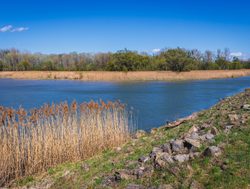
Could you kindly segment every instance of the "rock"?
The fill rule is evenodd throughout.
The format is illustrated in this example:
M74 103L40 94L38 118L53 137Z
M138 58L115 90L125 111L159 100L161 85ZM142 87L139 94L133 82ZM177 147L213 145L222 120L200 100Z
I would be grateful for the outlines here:
M120 172L115 172L114 177L115 181L119 181L118 182L122 180Z
M139 158L138 161L142 163L145 163L150 160L150 157L148 156L143 156Z
M170 184L163 184L165 185L161 185L157 188L160 189L174 189L174 187Z
M179 161L177 162L182 163L189 160L189 154L179 154L177 155L176 155L173 157L175 161Z
M202 125L201 128L202 130L207 128L211 127L211 125L207 123L206 123Z
M190 189L203 189L204 188L201 184L194 180L193 180L190 185Z
M135 176L128 170L120 170L116 172L115 173L114 175L115 181L121 181L122 179L126 180L131 179L135 179Z
M87 172L91 169L90 168L88 164L84 163L81 165L81 169Z
M227 125L226 127L225 125L224 133L226 133L226 134L230 132L230 131L233 126L234 125Z
M211 142L215 136L214 135L210 133L207 133L201 136L200 137L201 140L203 141L207 141Z
M177 120L173 122L168 123L165 127L167 128L171 128L176 127L183 123L185 120L184 119L180 119L178 120Z
M154 163L155 161L155 167L159 167L161 168L165 167L169 164L170 164L174 163L173 159L171 155L165 152L161 153L159 153L156 157Z
M239 118L237 114L229 114L228 117L230 121L231 124L236 124L239 120Z
M138 130L135 134L135 138L138 138L136 139L143 137L144 135L145 137L147 133L145 132L147 131L142 130Z
M195 140L199 139L199 136L197 132L194 132L190 134L190 138Z
M171 128L176 127L182 124L183 123L188 122L186 121L192 120L198 117L198 114L196 113L195 113L191 114L191 115L177 120L173 122L169 123L165 126L163 127L166 128Z
M135 175L137 179L139 179L143 177L144 173L143 169L139 169L141 168L134 170L134 175Z
M184 139L185 141L186 142L191 145L197 148L199 148L201 145L199 140L197 140L190 138L186 138ZM190 148L189 147L189 149L190 149Z
M150 133L153 134L154 134L159 130L156 128L152 128Z
M215 156L216 157L220 155L221 155L222 152L220 148L216 146L212 146L208 147L204 152L205 157L206 156L210 156L214 157Z
M150 158L154 159L158 153L160 153L164 151L162 149L158 147L154 147L149 156L150 156Z
M179 139L175 140L171 143L172 151L174 152L178 152L176 153L183 151L184 149L184 141Z
M135 169L133 173L136 177L138 179L142 178L144 175L144 174L146 171L145 167L140 167L136 169Z
M198 158L200 155L200 153L198 152L193 152L195 153L192 152L189 154L189 158L192 159Z
M161 148L163 151L164 152L166 152L170 154L172 153L171 147L170 143L166 143L162 145Z
M248 110L249 112L250 108L250 104L246 104L242 106L243 111L244 110Z
M189 134L194 133L198 132L199 129L195 126L193 126L189 129L188 133L191 133Z
M211 134L216 135L220 134L219 133L218 129L216 127L212 127L211 130Z
M145 187L141 185L135 184L128 184L126 188L127 189L145 189Z
M212 140L215 136L213 134L209 133L208 132L205 136L207 140Z
M139 167L139 168L134 170L134 175L135 175L137 179L139 179L143 177L151 177L151 176L153 172L153 167Z
M109 186L115 183L116 179L115 181L115 176L109 176L105 178L102 183L103 183L104 186Z

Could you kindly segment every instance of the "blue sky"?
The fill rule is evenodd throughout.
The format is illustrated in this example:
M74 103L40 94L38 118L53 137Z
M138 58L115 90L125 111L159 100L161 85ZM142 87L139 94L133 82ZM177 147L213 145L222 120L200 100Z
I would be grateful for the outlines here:
M151 52L153 49L183 47L189 49L196 48L202 51L209 49L215 51L219 48L223 49L227 47L234 53L244 56L250 57L250 1L244 0L233 1L219 0L164 0L105 0L101 1L95 0L90 1L81 0L60 1L44 0L2 0L0 6L0 48L16 48L33 52L51 53L74 52L101 52L114 51L126 48L134 50Z

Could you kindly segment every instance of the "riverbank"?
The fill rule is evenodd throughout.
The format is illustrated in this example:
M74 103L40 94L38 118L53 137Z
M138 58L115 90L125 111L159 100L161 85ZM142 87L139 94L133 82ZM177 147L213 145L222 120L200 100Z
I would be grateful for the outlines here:
M250 69L243 69L241 70L203 70L184 72L160 71L146 71L124 72L117 72L95 71L81 71L77 72L71 71L36 71L10 72L6 71L0 72L0 78L23 79L37 80L54 79L82 80L83 81L156 81L189 80L205 80L209 79L230 78L248 76L250 75Z
M195 189L200 188L248 188L250 185L250 169L249 165L250 153L250 89L246 89L245 91L234 96L224 99L210 109L196 113L191 116L176 121L157 129L152 129L150 133L146 133L142 131L138 132L127 144L107 151L90 159L76 163L67 163L50 169L44 173L24 178L10 185L13 187L25 188L29 187L34 188L126 188L130 189L151 188L191 188Z

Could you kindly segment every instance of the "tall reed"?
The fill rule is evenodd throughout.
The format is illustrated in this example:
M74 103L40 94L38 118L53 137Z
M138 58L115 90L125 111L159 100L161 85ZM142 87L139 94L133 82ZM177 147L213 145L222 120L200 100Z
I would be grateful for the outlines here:
M114 147L120 145L129 139L130 133L133 128L133 122L131 118L132 115L126 107L118 101L105 103L104 101L96 102L78 104L74 101L72 104L64 103L50 105L46 104L38 109L34 109L28 112L21 108L15 110L11 108L0 107L0 186L6 185L10 181L16 179L42 171L61 163L81 160L89 157L108 148Z

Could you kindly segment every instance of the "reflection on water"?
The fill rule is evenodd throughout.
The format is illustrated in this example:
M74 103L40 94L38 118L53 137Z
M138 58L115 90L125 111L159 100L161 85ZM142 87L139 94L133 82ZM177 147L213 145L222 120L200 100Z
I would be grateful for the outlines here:
M139 128L148 130L148 129L162 125L167 121L170 121L190 114L193 112L208 108L214 104L220 99L234 94L241 91L245 88L250 87L250 77L241 77L243 78L229 79L222 79L202 81L168 82L87 82L77 81L55 80L22 80L0 79L0 105L13 107L16 108L20 106L28 108L38 107L45 103L58 102L66 100L70 102L75 99L79 102L86 101L103 99L104 101L121 99L121 102L128 104L129 107L133 107L138 117L138 122Z

